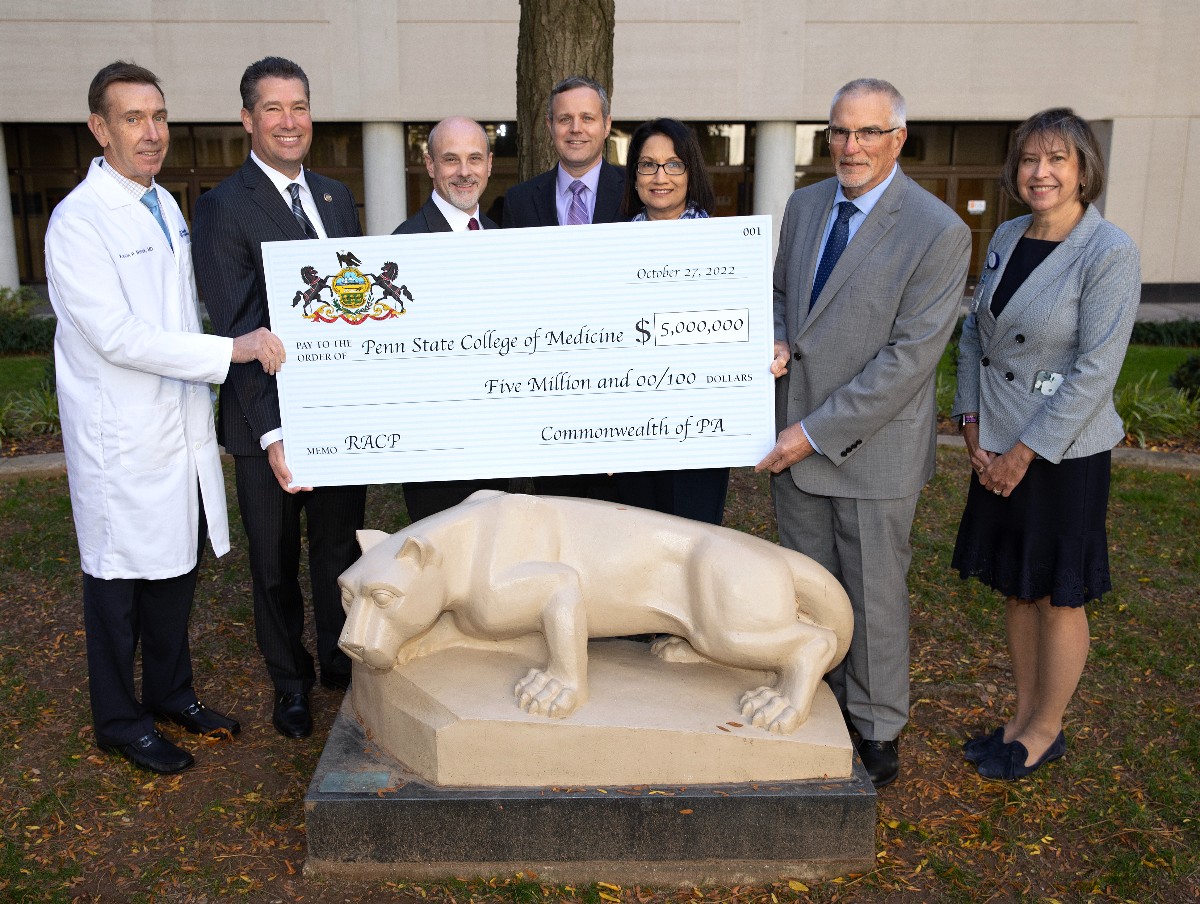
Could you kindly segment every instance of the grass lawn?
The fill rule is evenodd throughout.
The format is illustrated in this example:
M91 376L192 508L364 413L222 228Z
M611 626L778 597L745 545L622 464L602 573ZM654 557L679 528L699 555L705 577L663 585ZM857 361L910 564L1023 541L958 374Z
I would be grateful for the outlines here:
M23 355L19 356L0 356L0 399L16 392L23 392L39 387L46 376L48 363L53 359L51 355Z
M1118 379L1118 385L1122 386L1135 383L1150 377L1149 388L1171 390L1169 378L1179 366L1191 355L1200 354L1200 350L1194 348L1140 345L1130 345Z
M334 904L393 901L549 901L892 902L1063 901L1191 903L1200 899L1200 681L1195 652L1200 645L1200 476L1115 468L1109 534L1115 591L1091 609L1092 656L1068 716L1068 755L1024 782L1005 784L982 781L960 758L963 737L994 724L1011 703L1000 599L976 583L960 582L948 566L968 474L961 450L939 450L939 473L923 495L914 527L912 574L912 719L902 738L902 777L879 794L875 870L816 884L784 876L767 885L675 890L608 885L544 888L534 876L450 877L443 883L321 881L305 877L304 795L340 698L318 686L312 698L317 730L309 740L284 740L270 727L271 693L254 641L245 543L229 478L234 551L220 560L206 556L191 625L197 685L204 699L242 719L243 731L235 742L208 741L165 730L196 755L197 766L177 777L152 777L93 747L89 723L78 567L65 478L0 484L0 901L53 902L212 902L218 898ZM740 469L733 474L728 520L733 527L772 539L774 528L764 477ZM406 520L398 487L372 487L368 499L367 526L394 531Z
M1140 345L1130 345L1117 382L1118 387L1134 384L1154 374L1148 388L1170 390L1169 377L1181 363L1192 354L1198 354L1200 350L1194 348ZM937 373L942 384L953 387L956 369L955 361L956 347L952 345L947 348L939 362ZM939 404L939 408L948 408L948 405ZM948 410L943 410L941 414L949 414Z

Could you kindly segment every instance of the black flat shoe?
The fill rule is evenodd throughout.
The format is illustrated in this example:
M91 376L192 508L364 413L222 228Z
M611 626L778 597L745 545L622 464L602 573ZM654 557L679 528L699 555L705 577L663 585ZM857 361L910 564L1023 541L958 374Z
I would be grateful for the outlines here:
M893 782L899 776L898 740L883 741L869 740L860 740L857 745L858 752L875 789L881 788Z
M1001 752L1005 744L1003 740L1004 726L999 726L991 734L975 736L964 743L962 748L964 758L969 762L977 764Z
M168 720L182 727L189 732L200 735L206 735L217 732L226 731L233 735L240 733L240 723L215 710L208 708L198 701L181 710L174 712L155 710L155 716L162 720Z
M132 742L121 745L98 744L101 750L122 755L134 765L140 768L162 774L173 774L184 770L194 765L194 757L166 739L156 730Z
M281 735L291 738L304 738L312 735L313 725L307 693L285 693L277 694L273 712L273 723L276 729Z
M1066 750L1065 735L1061 732L1039 760L1027 766L1028 750L1021 742L1015 741L1005 744L998 753L978 764L977 769L978 773L985 778L1009 781L1016 780L1030 775L1043 765L1061 758L1065 755Z

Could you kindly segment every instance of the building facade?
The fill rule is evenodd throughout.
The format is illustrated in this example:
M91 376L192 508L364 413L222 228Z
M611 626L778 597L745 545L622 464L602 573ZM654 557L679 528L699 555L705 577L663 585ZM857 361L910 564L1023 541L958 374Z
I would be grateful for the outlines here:
M908 99L909 133L901 167L961 214L975 237L972 274L978 273L991 231L1022 208L1002 195L996 178L1014 126L1035 110L1068 105L1093 122L1108 158L1109 186L1098 206L1140 245L1147 289L1165 298L1200 285L1200 260L1191 237L1200 230L1200 69L1200 4L1187 0L1071 0L1049 5L1031 0L897 3L867 0L851 8L826 0L616 0L613 130L608 157L621 163L631 130L648 117L671 116L691 122L700 134L722 214L769 213L777 223L790 190L833 173L821 136L833 91L851 78L869 75L892 80ZM425 0L261 0L254 4L217 0L198 5L172 0L7 0L0 9L0 40L8 50L0 59L0 197L9 199L10 211L0 210L0 285L44 282L43 237L51 209L81 180L98 149L86 127L86 87L94 72L115 58L131 59L155 71L163 81L171 119L171 151L160 178L190 217L196 198L242 164L250 142L239 122L237 82L246 64L268 54L286 55L303 65L311 78L315 138L308 166L349 183L362 204L367 233L387 233L423 203L430 189L420 157L432 122L457 113L483 121L495 143L496 161L484 209L516 181L515 85L519 0L463 0L454 4Z

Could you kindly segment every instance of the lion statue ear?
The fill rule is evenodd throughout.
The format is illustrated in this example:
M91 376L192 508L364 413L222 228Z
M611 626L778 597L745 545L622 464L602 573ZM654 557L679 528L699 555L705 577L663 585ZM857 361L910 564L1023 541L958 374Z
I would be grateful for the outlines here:
M370 529L356 530L356 538L359 544L361 550L364 554L377 545L390 535L382 531Z
M419 567L424 567L433 554L433 545L426 539L415 536L410 536L405 541L395 557L397 560L410 559Z

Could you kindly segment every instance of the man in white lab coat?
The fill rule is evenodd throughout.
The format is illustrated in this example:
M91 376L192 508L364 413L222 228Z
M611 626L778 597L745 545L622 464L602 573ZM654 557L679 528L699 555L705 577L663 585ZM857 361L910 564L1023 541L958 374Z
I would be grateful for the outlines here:
M187 631L200 553L207 534L218 556L229 550L224 484L214 426L210 385L224 381L231 363L258 361L271 374L281 365L285 352L277 337L264 329L232 339L202 333L192 267L189 230L173 197L154 182L169 147L165 101L155 74L131 63L116 62L100 70L89 90L89 128L103 149L83 181L54 209L45 239L49 295L58 320L55 347L57 386L71 497L81 560L91 706L96 743L146 769L168 774L192 766L192 755L166 739L155 729L154 718L170 720L195 733L238 732L238 722L200 704L194 691ZM142 685L140 699L134 684L134 656L140 641L142 649Z

